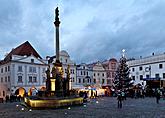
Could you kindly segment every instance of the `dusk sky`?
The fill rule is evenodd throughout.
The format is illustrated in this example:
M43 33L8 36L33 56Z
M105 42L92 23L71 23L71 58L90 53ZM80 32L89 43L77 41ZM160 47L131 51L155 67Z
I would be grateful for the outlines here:
M126 49L126 54L128 58L133 57L137 58L141 56L144 57L151 55L154 51L155 54L165 53L165 1L163 0L57 0L10 0L10 2L7 0L0 0L0 59L3 59L5 54L10 52L12 48L14 48L28 40L44 59L47 55L51 56L54 55L54 19L54 10L58 5L60 12L60 42L61 50L66 50L70 55L72 60L77 63L86 62L86 63L93 62L99 60L103 60L108 59L114 57L118 59L121 55L121 51L123 48Z

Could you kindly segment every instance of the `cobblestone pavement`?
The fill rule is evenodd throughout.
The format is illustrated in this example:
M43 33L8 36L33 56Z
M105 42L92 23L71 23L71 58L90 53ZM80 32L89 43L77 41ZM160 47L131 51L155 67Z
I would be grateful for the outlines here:
M95 100L92 100L88 103L81 106L77 106L64 108L60 109L38 110L35 110L29 111L29 109L25 108L20 105L20 103L0 103L0 118L165 118L165 100L160 100L160 104L156 104L156 102L155 98L135 99L128 98L127 100L123 102L123 108L118 110L117 106L117 102L116 98L107 97L103 97ZM20 109L24 108L24 110L23 111ZM18 104L20 106L15 106Z

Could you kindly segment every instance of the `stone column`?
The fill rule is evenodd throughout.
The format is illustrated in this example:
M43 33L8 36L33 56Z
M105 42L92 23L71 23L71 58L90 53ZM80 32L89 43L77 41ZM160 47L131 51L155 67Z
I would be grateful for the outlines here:
M55 22L54 22L56 29L56 62L57 62L61 61L59 59L59 52L60 48L59 43L59 27L60 23L59 18L59 13L58 6L55 10Z

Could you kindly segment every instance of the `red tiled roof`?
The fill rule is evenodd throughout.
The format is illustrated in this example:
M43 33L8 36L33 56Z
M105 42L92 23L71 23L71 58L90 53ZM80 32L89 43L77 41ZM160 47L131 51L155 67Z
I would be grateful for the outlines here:
M37 58L43 59L41 57L37 52L31 45L27 40L26 42L17 47L10 52L4 59L4 61L9 61L10 60L12 55L17 55L24 56L24 55L28 56L33 55Z

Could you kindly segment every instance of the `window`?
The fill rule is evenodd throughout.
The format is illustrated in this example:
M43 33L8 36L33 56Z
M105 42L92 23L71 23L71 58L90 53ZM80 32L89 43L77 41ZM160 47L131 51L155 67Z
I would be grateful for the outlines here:
M94 75L95 77L95 72Z
M134 72L134 70L136 69L132 68L132 72Z
M99 77L99 72L98 75Z
M162 69L163 68L163 64L159 64L159 69Z
M46 69L44 68L43 67L42 72L45 73Z
M22 66L18 66L18 72L22 72Z
M111 84L111 80L109 79L107 79L107 84Z
M29 76L29 83L32 83L32 76Z
M31 59L31 63L34 63L34 59Z
M79 83L81 83L81 78L79 78Z
M18 83L22 83L22 76L18 76Z
M33 82L36 83L37 81L37 77L35 75L33 78Z
M74 76L72 79L72 82L74 82Z
M72 71L74 75L74 68Z
M29 67L29 72L30 72L33 73L31 72L36 73L36 67Z
M5 77L5 82L7 82L7 77Z
M165 78L165 73L163 73L163 78Z
M85 79L83 79L83 83L85 83Z
M1 78L1 82L3 82L3 78Z
M140 80L143 80L143 75L140 75Z
M43 83L46 82L46 77L43 77Z
M96 79L95 78L93 82L96 83Z
M155 74L155 78L159 78L159 74Z
M115 73L113 71L112 73L112 78L116 77L115 76Z
M88 76L88 71L87 74Z
M105 80L103 78L102 80L102 84L104 84Z
M147 75L146 74L146 78L149 78L151 76Z
M67 64L67 59L65 60L66 62Z
M140 71L143 69L141 65L139 68Z
M7 67L5 67L5 72L7 72Z
M102 73L103 78L104 77L104 73Z
M8 66L8 71L10 71L10 66Z
M33 67L33 72L36 73L36 67Z
M32 67L29 67L29 72L32 72Z
M81 70L81 74L82 76L82 72Z
M135 76L132 76L132 79L135 80Z
M111 64L112 68L112 69L116 69L116 64L114 63Z
M10 82L10 76L8 76L8 82Z
M1 68L1 73L3 73L3 68Z
M84 76L86 74L84 70Z

